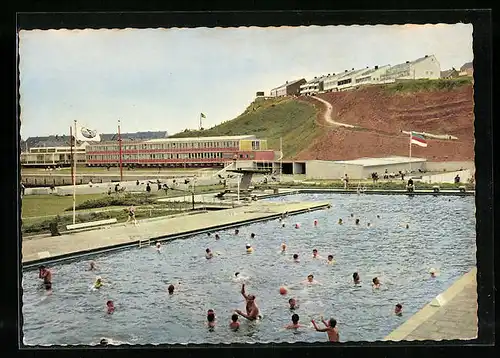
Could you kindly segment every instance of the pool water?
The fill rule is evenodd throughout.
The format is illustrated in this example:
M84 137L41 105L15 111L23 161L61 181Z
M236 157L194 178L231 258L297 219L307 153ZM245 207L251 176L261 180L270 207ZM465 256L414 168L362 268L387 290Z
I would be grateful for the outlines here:
M88 261L51 266L54 292L48 297L40 290L37 270L23 272L23 298L24 342L29 345L48 344L94 344L104 337L133 344L327 341L326 333L315 332L310 323L310 319L336 318L341 341L372 341L381 340L475 265L475 218L473 197L398 196L302 194L277 198L269 201L329 201L333 208L289 217L284 228L275 220L241 227L238 237L233 234L234 230L220 231L220 241L206 234L164 244L160 254L152 247L132 249L95 257L98 272L87 272ZM244 310L244 300L240 293L241 283L232 279L236 270L246 277L247 293L255 294L264 319L251 323L240 317L241 327L236 333L228 328L234 308ZM304 327L297 330L285 330L284 326L292 321L287 301L292 297L297 298L300 306L296 311ZM206 311L213 308L217 318L215 330L206 327ZM97 274L110 284L97 291L89 290ZM311 258L315 247L321 256L334 255L335 265L327 265L324 260ZM116 310L112 316L105 313L105 303L109 298L115 302ZM300 285L310 272L321 285ZM361 286L353 286L351 274L356 271L361 275ZM371 279L376 276L381 279L382 289L372 290ZM209 261L204 258L207 246L219 254ZM393 310L397 303L403 304L403 317L395 316ZM281 285L291 286L288 294L283 296L278 293ZM433 279L428 275L431 267L439 269L439 276ZM176 293L168 296L167 287L172 282L176 287ZM255 250L253 254L246 254L245 243L251 243ZM289 246L284 255L279 247L283 241ZM292 262L293 253L299 254L300 263ZM344 220L343 226L336 223L340 217ZM292 226L297 222L302 225L298 230ZM319 226L314 227L313 220L318 219ZM359 226L354 223L355 217L360 219ZM257 236L253 239L249 238L252 232Z

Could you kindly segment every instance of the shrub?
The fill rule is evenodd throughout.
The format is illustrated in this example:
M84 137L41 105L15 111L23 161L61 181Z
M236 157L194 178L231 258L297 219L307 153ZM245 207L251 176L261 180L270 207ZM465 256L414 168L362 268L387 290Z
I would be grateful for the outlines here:
M134 194L126 193L123 195L111 195L106 197L84 201L83 203L76 205L75 209L77 210L99 208L107 207L112 206L119 206L142 205L146 205L155 203L155 197L151 194L144 193L140 193ZM71 207L64 210L66 211L71 211L74 209Z

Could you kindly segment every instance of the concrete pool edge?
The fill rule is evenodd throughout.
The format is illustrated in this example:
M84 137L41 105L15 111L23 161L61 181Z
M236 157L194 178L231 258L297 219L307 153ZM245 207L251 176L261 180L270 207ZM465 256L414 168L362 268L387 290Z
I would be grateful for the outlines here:
M472 269L457 280L447 289L436 297L401 325L384 338L383 341L403 341L409 337L415 331L429 320L458 295L463 291L465 287L472 283L476 283L477 267L472 268ZM476 333L475 337L451 337L448 339L453 340L457 339L462 340L469 340L477 338L477 322L476 325ZM420 339L408 339L408 341L420 341ZM476 317L477 315L477 297L476 299Z
M188 238L205 233L220 230L225 230L245 226L259 222L277 219L283 214L274 212L255 218L240 220L236 220L230 223L219 225L208 226L193 230L187 230L183 232L152 237L148 239L141 239L128 242L104 246L91 249L72 252L65 254L32 260L26 261L22 263L22 269L27 270L32 269L41 264L50 264L76 261L88 257L100 254L129 249L138 246L140 242L155 241L162 242ZM321 202L319 203L302 203L307 206L304 208L287 211L288 215L298 215L314 211L328 209L332 205L327 202Z

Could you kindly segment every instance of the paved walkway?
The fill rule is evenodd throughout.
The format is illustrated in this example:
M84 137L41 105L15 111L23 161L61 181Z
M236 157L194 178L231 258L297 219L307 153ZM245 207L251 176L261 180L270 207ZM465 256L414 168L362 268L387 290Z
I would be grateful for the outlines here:
M196 230L201 230L219 226L235 224L254 219L264 219L285 212L293 213L293 212L327 206L328 202L307 202L263 203L258 202L247 206L237 208L199 214L195 216L185 216L142 222L136 226L131 223L111 226L95 230L75 233L52 237L34 238L23 242L22 249L22 262L27 263L31 261L50 258L68 254L103 248L120 244L133 243L148 239L152 240L170 235L179 234Z
M454 283L453 285L418 312L384 339L387 341L438 340L473 339L477 338L478 325L477 312L477 285L476 281L477 269L475 268Z

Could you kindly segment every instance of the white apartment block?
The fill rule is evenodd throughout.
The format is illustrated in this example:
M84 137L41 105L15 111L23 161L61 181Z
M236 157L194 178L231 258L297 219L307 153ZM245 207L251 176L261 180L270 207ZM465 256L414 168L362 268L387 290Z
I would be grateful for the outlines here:
M374 66L373 68L367 69L356 78L355 83L357 85L375 84L380 83L380 77L385 74L390 67L389 65L378 67L380 66Z
M404 63L393 66L387 69L386 73L380 76L380 83L387 83L394 82L398 79L439 79L441 72L440 64L434 55L428 55L413 61L407 61Z
M300 95L315 95L315 94L324 92L324 80L329 76L319 76L321 77L316 77L312 80L300 86Z

